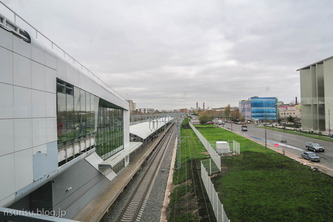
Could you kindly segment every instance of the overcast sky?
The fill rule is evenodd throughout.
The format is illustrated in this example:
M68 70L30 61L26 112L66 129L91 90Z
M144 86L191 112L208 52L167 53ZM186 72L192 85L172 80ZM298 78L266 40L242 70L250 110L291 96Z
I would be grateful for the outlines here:
M274 96L286 103L294 101L295 97L300 97L300 81L298 69L333 55L333 1L329 0L171 0L117 0L28 0L2 0L7 5L106 82L126 99L131 99L137 104L137 108L146 108L167 109L195 107L197 101L201 107L203 102L210 108L229 105L238 106L238 101L254 96Z

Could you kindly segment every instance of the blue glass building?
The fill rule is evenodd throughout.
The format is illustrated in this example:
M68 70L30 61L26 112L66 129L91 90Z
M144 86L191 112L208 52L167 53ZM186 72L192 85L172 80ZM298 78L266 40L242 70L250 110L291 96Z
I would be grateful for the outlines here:
M277 98L275 97L251 97L251 119L254 120L261 120L259 121L268 120L277 120L278 111L277 106Z

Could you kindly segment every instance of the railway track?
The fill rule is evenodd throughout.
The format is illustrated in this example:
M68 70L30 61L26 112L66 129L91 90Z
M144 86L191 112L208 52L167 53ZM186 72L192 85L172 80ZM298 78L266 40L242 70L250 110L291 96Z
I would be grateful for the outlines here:
M150 193L154 184L154 182L159 171L162 161L176 131L175 127L171 127L162 139L156 146L156 147L150 156L147 158L145 166L142 168L141 173L143 175L138 183L138 184L126 202L122 210L118 215L116 221L126 222L133 221L140 221L141 217L147 201Z

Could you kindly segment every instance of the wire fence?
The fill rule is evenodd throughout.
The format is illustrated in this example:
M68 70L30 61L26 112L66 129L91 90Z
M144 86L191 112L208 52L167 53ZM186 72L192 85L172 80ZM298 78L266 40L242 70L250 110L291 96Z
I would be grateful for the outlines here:
M221 171L221 158L214 148L210 145L209 141L206 140L198 130L194 127L192 123L189 123L190 126L199 139L206 149L210 155L217 167L218 167L219 171Z
M228 141L230 149L230 152L234 155L240 155L240 145L237 141L233 140L231 141L233 142Z
M214 162L211 158L207 158L209 159L204 159L201 161L204 166L207 170L209 175L212 175L216 173L219 173L220 171Z
M223 205L220 200L216 191L214 185L211 180L209 176L207 171L202 162L201 163L201 178L204 184L204 186L208 196L214 212L216 219L217 222L230 222L230 221L227 216L225 211L224 210Z

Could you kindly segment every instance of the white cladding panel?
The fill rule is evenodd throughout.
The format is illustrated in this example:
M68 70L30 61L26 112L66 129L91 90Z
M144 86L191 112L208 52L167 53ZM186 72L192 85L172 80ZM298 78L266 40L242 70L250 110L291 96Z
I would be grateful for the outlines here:
M1 69L0 82L11 84L13 84L12 64L13 58L12 60L12 55L11 51L8 50L0 47L0 65ZM1 35L0 37L1 39Z
M14 114L14 95L13 91L14 87L11 85L0 83L0 97L1 95L0 104L0 118L13 118Z
M31 90L32 92L32 117L35 118L42 117L46 117L46 111L47 107L46 104L47 102L46 97L46 93L45 91Z
M14 151L14 120L12 119L0 119L0 139L1 143L0 152L0 156L5 155L3 154L13 153ZM5 168L0 168L0 172L3 169L7 169Z
M4 30L2 31L0 31L0 46L1 46L8 49L8 50L12 50L13 48L13 35L11 33Z
M46 81L45 88L47 92L56 93L56 71L50 68L46 67L46 79L45 77Z
M46 117L56 117L57 113L56 115L56 94L52 93L45 92L47 93L45 93L46 99Z
M18 190L33 182L33 158L32 149L29 149L18 152L15 152L15 168L14 166L15 172L15 190Z
M45 64L46 60L46 57L45 48L41 46L39 47L31 47L31 59L38 63L43 64Z
M32 87L33 89L45 91L46 84L46 69L45 65L40 65L42 64L33 61L31 64L32 64Z
M31 58L31 45L24 41L22 39L15 36L13 38L13 51L20 55L21 55L27 58Z
M46 124L46 138L48 143L53 142L57 140L57 120L54 116L54 118L46 118L47 123Z
M94 80L86 75L93 75L88 73L77 64L73 64L70 60L65 61L53 52L32 39L32 43L28 43L0 27L0 66L1 70L0 81L0 129L0 178L7 178L0 180L0 206L8 205L8 199L12 200L15 195L15 192L31 184L34 177L33 155L38 152L47 153L47 144L57 141L56 82L56 78L68 82L126 110L129 110L129 105L124 99L117 95L111 90L104 88L98 80ZM124 110L124 139L125 137L124 145L128 144L129 138L129 112Z
M14 119L14 123L15 143L15 152L29 148L33 147L32 146L32 119Z
M47 119L45 118L35 118L32 120L33 136L33 146L38 146L44 144L46 144L46 139L47 131L46 133L47 125Z
M326 61L324 61L324 83L325 107L325 114L326 126L326 130L327 132L330 128L332 132L333 124L333 89L332 85L333 81L333 58Z
M14 86L14 118L31 118L32 116L32 90L27 88L20 87Z
M2 178L0 181L0 188L1 186L0 193L0 203L2 202L1 199L2 200L9 196L16 191L15 188L15 154L13 153L8 155L2 156L0 156L0 178Z
M54 70L56 70L57 66L57 61L56 57L50 54L47 54L46 52L46 66Z
M30 57L27 58L17 54L13 53L13 63L14 81L14 85L21 86L29 88L31 87L31 60L27 59Z
M125 111L123 112L124 126L124 146L125 148L128 147L130 142L129 141L129 133L130 117L130 111Z

